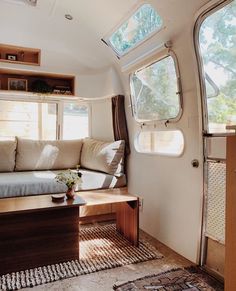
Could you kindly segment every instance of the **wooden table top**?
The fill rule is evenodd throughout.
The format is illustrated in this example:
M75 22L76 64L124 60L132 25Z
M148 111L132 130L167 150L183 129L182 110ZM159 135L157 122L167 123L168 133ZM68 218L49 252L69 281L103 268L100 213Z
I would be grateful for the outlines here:
M6 198L0 199L0 215L2 215L14 213L14 214L24 212L29 212L42 211L50 209L56 209L68 207L78 207L86 204L86 203L81 197L77 196L76 195L75 199L68 200L65 198L63 202L53 202L52 199L51 194L47 195L37 195L31 196Z
M43 211L49 209L56 209L68 207L77 207L85 205L90 206L100 205L105 204L127 202L132 201L136 201L139 199L136 196L129 194L127 189L128 188L124 187L122 188L106 189L102 190L82 191L76 193L75 199L67 200L65 197L65 200L61 202L52 202L51 194L47 195L36 195L32 196L18 197L6 198L0 199L0 215L10 214L14 213L28 212Z
M133 201L137 201L138 199L139 198L135 196L128 193L128 191L126 187L121 188L107 189L102 190L82 191L77 193L77 195L86 201L86 206L92 206L106 204L111 204L125 202Z

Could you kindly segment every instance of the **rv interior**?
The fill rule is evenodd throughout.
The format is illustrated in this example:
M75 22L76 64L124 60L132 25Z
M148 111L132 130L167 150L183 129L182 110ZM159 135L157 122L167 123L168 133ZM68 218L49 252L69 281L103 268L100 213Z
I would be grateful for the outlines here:
M181 272L191 267L220 284L228 291L236 290L236 86L236 0L41 0L0 0L0 290L12 290L34 288L30 290L148 290L224 290L187 281L176 289L163 283L140 286L133 280L154 275L163 276L180 267ZM120 238L124 247L121 251Z

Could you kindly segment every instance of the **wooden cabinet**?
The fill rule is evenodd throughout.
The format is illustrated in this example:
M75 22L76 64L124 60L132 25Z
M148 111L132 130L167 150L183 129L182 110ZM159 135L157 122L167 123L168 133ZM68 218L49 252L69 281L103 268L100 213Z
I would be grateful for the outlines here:
M66 75L45 73L17 70L4 69L0 69L0 89L2 90L23 91L39 93L47 93L65 95L75 95L75 77L71 75Z
M226 248L225 271L225 291L231 291L236 290L236 278L235 274L236 266L236 136L228 136L227 139L227 149L226 172L226 230Z
M39 49L29 48L16 46L4 44L0 44L0 62L17 63L17 64L30 65L40 66L41 50Z

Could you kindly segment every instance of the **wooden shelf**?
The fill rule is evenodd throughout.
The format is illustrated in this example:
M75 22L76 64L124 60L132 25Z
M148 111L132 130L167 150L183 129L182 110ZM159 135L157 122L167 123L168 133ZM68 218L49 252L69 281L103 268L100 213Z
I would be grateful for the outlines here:
M0 44L0 62L14 63L16 64L27 65L31 65L40 66L41 53L40 49L29 48L16 46L5 44Z
M75 77L71 75L63 75L59 74L47 73L36 72L16 70L4 69L0 69L0 91L5 91L3 90L18 92L27 92L44 93L40 92L34 90L33 88L36 82L40 81L46 83L52 90L51 94L56 95L74 96L75 92ZM12 79L23 80L27 86L23 90L19 87L18 90L11 90L9 81Z

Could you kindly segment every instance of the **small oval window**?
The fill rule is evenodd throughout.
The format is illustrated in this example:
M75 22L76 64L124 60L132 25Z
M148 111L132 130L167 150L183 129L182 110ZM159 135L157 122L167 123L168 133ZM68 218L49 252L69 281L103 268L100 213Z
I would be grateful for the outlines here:
M148 153L164 155L173 156L179 156L183 153L184 147L184 140L183 133L179 130L166 130L162 131L142 131L138 133L135 139L135 149L139 152L144 153Z

